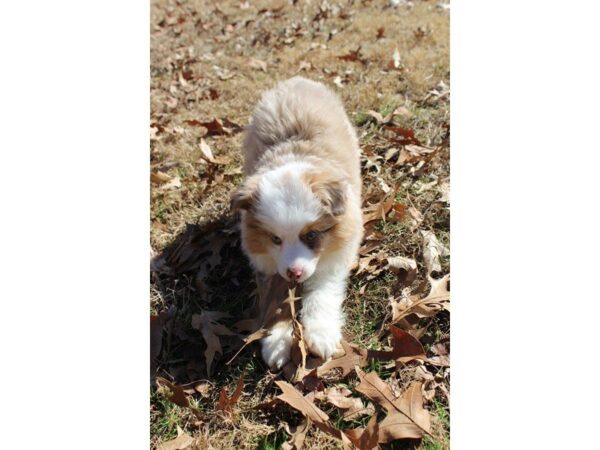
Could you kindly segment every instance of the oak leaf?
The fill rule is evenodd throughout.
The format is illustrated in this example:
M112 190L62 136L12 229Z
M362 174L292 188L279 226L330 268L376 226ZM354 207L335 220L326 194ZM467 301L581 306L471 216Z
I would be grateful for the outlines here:
M396 360L398 362L407 362L418 358L422 359L426 359L424 349L418 340L409 333L390 324L390 331L392 335L392 351L384 351L368 350L368 359L376 359L382 361Z
M301 450L303 447L306 434L309 429L311 424L311 420L305 416L302 422L296 426L291 427L286 423L284 426L285 430L290 437L286 442L282 444L282 450Z
M326 373L335 368L339 368L342 369L342 376L345 377L357 366L362 366L366 364L367 358L367 351L350 344L344 340L341 343L345 353L344 355L337 358L331 359L317 369L317 374L321 376Z
M207 368L207 373L211 375L211 368L214 357L217 352L222 354L222 351L219 336L230 336L235 334L223 325L216 322L219 319L228 315L217 311L204 311L200 314L196 314L192 315L191 322L192 328L196 329L200 331L207 345L205 352L205 357Z
M178 426L177 428L178 436L174 439L162 443L158 446L158 450L184 450L189 448L195 440L191 436L186 433Z
M156 381L159 385L164 386L170 391L169 400L177 405L181 407L186 407L190 406L188 399L182 387L171 382L161 377L157 377Z
M221 411L225 413L231 413L234 407L237 403L241 397L244 384L244 374L242 374L238 381L235 389L230 398L223 386L219 394L219 398L217 404L215 408L216 411Z
M325 423L329 421L328 415L314 404L305 398L300 391L296 389L290 384L284 381L275 381L275 384L284 392L276 397L283 401L302 413L306 417L317 423Z
M392 440L406 438L420 438L427 434L429 435L431 426L429 413L423 407L423 401L421 393L421 383L414 383L399 397L395 396L390 386L378 377L377 372L364 373L360 368L356 367L356 372L361 382L355 389L386 409L388 415L379 425L379 442L384 443Z
M435 279L428 277L431 287L427 296L419 299L419 295L415 295L405 298L399 299L391 299L392 315L392 323L394 324L399 322L406 317L412 314L416 314L419 318L427 317L431 317L443 310L450 311L450 294L449 290L450 274L446 274L442 279Z

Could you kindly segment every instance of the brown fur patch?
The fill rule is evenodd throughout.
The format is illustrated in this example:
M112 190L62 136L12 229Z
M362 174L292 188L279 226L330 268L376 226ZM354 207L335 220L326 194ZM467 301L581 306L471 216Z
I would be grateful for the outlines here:
M333 178L330 172L309 172L303 175L305 180L313 192L319 199L327 211L334 216L340 216L344 214L346 209L346 198L343 181L339 179Z
M300 231L300 239L312 250L319 255L326 252L330 252L338 250L348 243L353 235L357 231L356 225L351 219L349 215L336 218L329 214L323 214L318 220L307 225ZM312 242L306 241L306 235L312 231L318 232L318 237Z
M231 195L231 204L230 206L233 211L242 210L251 211L258 202L258 184L255 180L250 178Z
M267 254L269 246L272 245L272 235L262 227L262 224L256 219L251 210L246 213L245 222L241 225L246 227L245 232L245 247L251 252L255 254Z

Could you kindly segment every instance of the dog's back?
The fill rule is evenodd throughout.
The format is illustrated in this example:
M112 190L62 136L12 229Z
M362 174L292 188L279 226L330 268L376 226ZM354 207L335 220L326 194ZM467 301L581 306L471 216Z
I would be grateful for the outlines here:
M303 147L303 154L309 153L335 164L346 172L352 184L360 191L360 170L358 141L354 130L338 97L323 84L300 77L295 77L278 84L275 88L266 92L255 109L251 122L247 129L244 146L245 154L245 175L251 175L256 171L258 162L265 152L281 143L290 142L306 142L311 145Z

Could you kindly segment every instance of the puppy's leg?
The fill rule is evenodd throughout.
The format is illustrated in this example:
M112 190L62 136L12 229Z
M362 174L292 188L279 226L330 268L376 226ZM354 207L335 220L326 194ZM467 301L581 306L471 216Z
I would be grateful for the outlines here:
M344 322L344 318L342 310L342 304L345 297L346 273L339 273L313 279L303 294L302 301L301 320L303 327L304 337L310 351L326 360L333 355L341 340L342 336L341 330Z
M290 360L291 349L293 341L292 331L292 326L290 321L280 321L273 326L270 331L271 334L261 340L262 352L263 359L270 368L280 369L286 363Z

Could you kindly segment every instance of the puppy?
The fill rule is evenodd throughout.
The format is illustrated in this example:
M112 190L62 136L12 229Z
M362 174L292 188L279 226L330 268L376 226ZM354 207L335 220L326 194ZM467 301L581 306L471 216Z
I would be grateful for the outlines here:
M302 305L300 316L306 342L312 353L325 359L331 358L341 339L341 330L344 320L342 308L349 271L356 259L362 236L361 183L358 139L338 97L322 84L300 77L295 77L278 84L275 88L264 93L253 114L243 143L245 181L232 198L232 207L241 211L241 245L255 270L266 275L279 274L288 281L302 283ZM292 341L292 327L290 322L279 322L262 341L262 356L269 367L280 368L289 360Z

